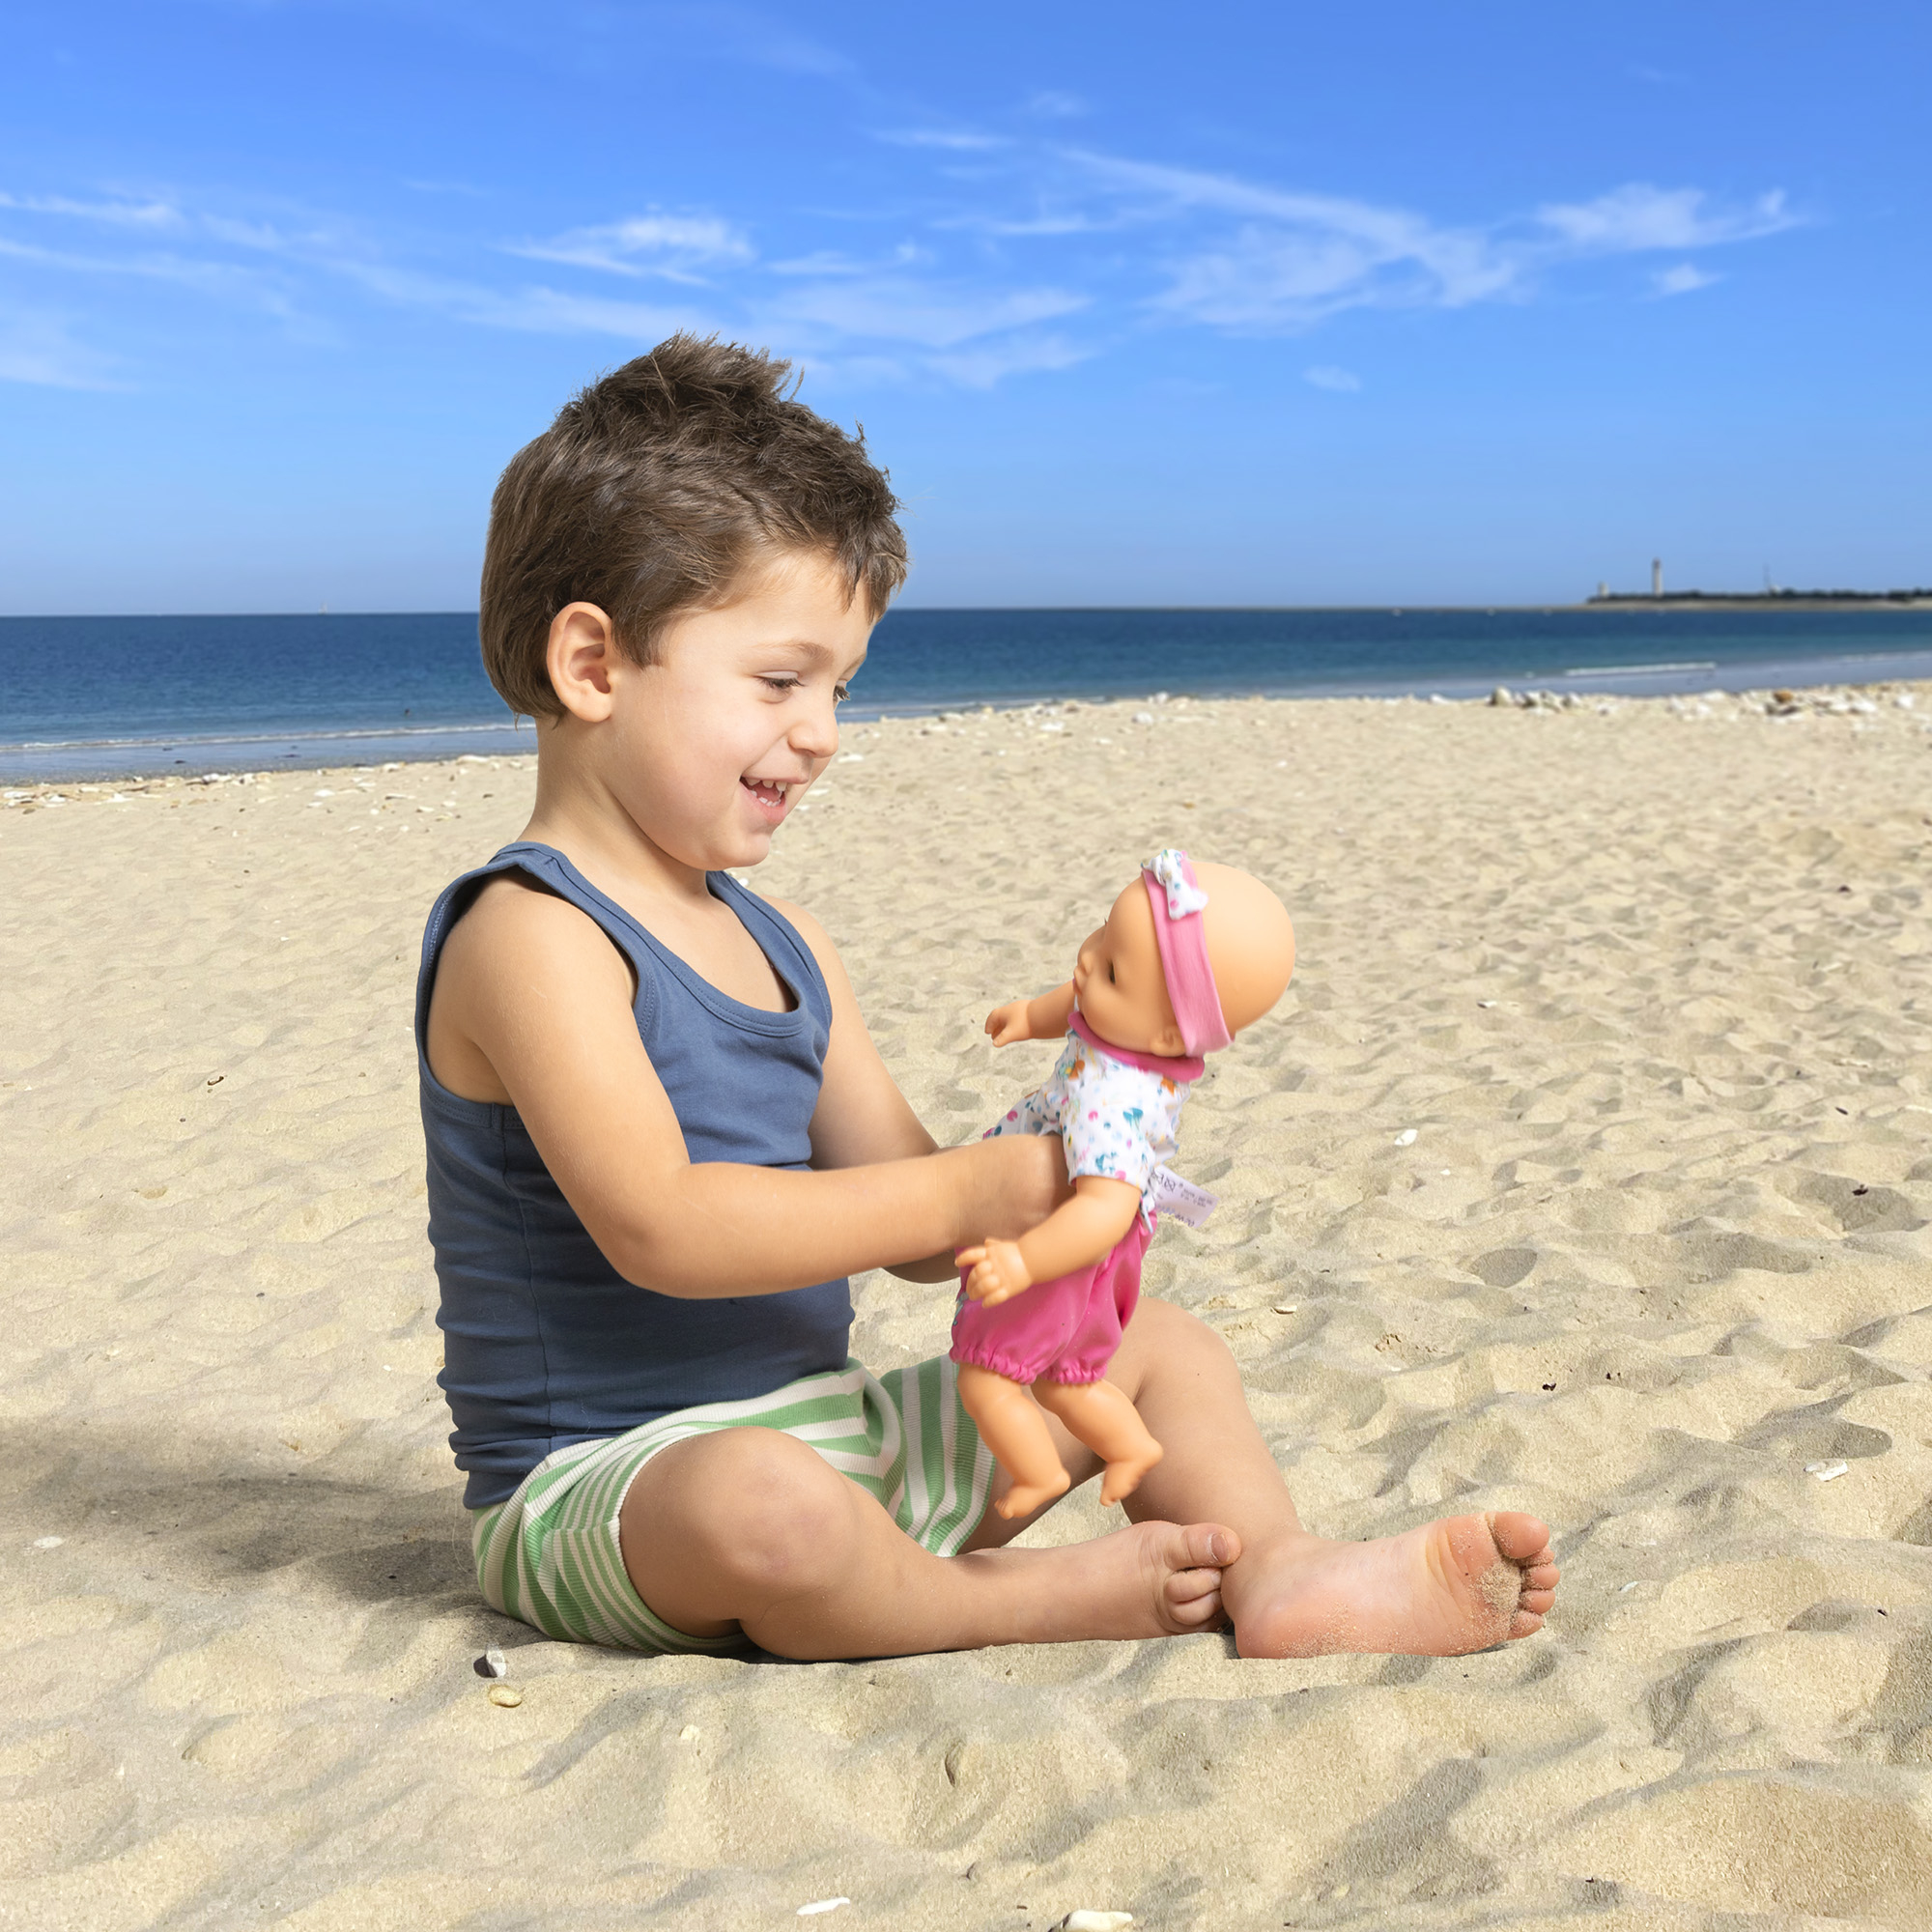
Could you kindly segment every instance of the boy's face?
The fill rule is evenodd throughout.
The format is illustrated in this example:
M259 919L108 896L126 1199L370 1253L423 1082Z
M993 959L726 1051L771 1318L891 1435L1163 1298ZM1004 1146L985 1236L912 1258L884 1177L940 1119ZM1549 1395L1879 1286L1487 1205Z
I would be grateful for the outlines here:
M727 605L677 618L662 638L658 664L624 668L611 679L614 761L606 768L609 782L644 835L669 858L706 871L757 865L768 854L773 834L838 750L837 707L865 658L872 621L862 595L848 600L844 581L827 560L809 554L784 557Z
M1172 1056L1183 1052L1183 1043L1168 994L1151 911L1144 884L1138 878L1118 896L1107 921L1081 945L1073 978L1079 1009L1095 1037L1129 1050Z

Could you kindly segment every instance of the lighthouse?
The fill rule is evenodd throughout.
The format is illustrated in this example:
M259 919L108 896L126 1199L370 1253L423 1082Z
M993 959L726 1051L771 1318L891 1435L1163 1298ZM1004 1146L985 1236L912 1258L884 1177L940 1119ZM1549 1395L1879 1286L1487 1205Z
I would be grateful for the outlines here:
M1651 571L1651 594L1653 598L1661 598L1663 593L1662 567L1661 559L1653 559Z

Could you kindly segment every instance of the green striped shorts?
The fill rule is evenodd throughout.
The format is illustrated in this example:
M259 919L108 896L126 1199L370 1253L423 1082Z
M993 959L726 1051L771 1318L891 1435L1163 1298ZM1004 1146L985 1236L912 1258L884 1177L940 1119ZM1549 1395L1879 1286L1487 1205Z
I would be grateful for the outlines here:
M874 1497L911 1538L939 1556L954 1555L985 1512L995 1463L957 1396L955 1364L942 1356L874 1378L859 1362L798 1380L759 1398L682 1409L617 1436L575 1445L547 1457L507 1501L473 1514L472 1548L481 1593L493 1606L558 1640L595 1643L657 1654L727 1652L744 1646L742 1636L701 1637L681 1633L660 1619L639 1597L626 1573L619 1541L619 1514L632 1480L654 1455L686 1437L729 1428L769 1427L798 1438Z

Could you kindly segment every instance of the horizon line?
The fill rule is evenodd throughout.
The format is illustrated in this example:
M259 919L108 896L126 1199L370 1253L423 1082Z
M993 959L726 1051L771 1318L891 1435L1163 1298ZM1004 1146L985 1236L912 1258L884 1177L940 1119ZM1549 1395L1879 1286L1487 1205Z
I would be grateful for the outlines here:
M1646 592L1612 593L1574 600L1435 602L1264 603L1143 603L895 604L879 620L896 611L945 613L1466 613L1486 614L1658 609L1707 604L1744 603L1771 610L1808 602L1836 603L1861 602L1897 609L1932 606L1932 594L1913 589L1889 591L1796 591L1774 594L1741 591L1672 591L1658 597ZM465 608L322 609L50 612L0 612L0 622L110 621L120 619L362 617L432 616L480 618L480 611Z

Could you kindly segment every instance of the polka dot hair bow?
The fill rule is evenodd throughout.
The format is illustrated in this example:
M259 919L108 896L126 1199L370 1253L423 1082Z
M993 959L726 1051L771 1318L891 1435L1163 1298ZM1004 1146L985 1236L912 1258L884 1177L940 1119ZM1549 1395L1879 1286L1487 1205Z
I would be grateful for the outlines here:
M1185 854L1178 848L1164 848L1143 868L1154 875L1166 892L1168 918L1177 921L1202 910L1209 897L1191 876Z

